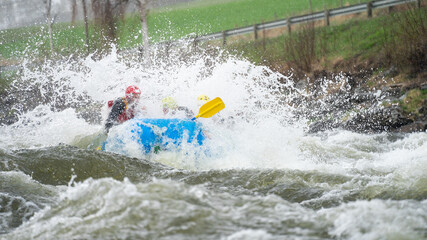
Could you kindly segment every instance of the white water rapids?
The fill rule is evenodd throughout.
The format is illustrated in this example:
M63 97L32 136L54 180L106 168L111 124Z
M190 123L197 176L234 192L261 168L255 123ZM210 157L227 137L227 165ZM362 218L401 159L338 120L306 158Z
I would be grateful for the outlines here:
M24 68L20 82L12 83L23 93L37 90L42 97L35 108L25 111L18 104L19 120L11 125L0 126L0 149L7 157L1 159L0 220L0 239L265 239L424 239L427 235L427 133L415 133L395 136L388 133L374 134L362 134L339 130L334 130L316 134L307 134L307 119L295 118L292 107L287 104L289 98L302 93L296 90L288 77L241 59L220 54L214 57L203 53L187 59L157 60L148 65L113 53L96 61L89 57L82 60L71 60L60 63L49 62L38 68ZM197 101L197 96L221 97L227 107L217 115L209 119L200 119L209 136L206 146L215 154L207 156L184 154L179 152L143 155L130 149L127 155L172 167L165 180L155 177L150 181L119 180L108 177L88 179L54 187L49 184L39 183L30 176L19 171L6 171L7 167L14 164L14 158L24 151L46 149L60 145L76 145L76 139L94 134L101 130L104 122L92 124L84 120L79 113L86 107L101 114L103 121L107 115L107 101L124 95L124 89L129 85L138 85L142 91L141 103L148 110L137 117L162 118L161 100L165 97L173 97L179 105L186 106L197 113L200 105ZM17 211L4 198L22 202L20 206L35 216L22 217L24 224L13 227L10 219ZM57 106L87 101L94 105L61 108ZM45 192L34 197L30 193L36 188ZM175 171L181 171L187 176L177 180ZM119 126L111 129L111 135L123 129ZM43 154L35 156L36 161L43 158ZM131 161L124 158L118 161Z

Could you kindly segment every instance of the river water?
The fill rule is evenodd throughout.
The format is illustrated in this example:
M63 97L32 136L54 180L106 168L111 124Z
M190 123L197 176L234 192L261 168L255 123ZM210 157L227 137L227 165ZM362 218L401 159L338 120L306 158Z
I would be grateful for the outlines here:
M16 99L14 109L20 117L14 124L0 126L0 239L297 239L427 239L427 133L400 134L362 134L341 130L335 130L314 134L307 134L307 119L293 115L294 111L287 103L296 94L305 94L293 88L288 76L283 76L266 68L226 54L210 55L203 53L193 56L168 56L172 60L158 59L148 64L112 53L97 60L90 58L46 63L39 67L24 67L21 79L13 83ZM122 95L129 84L137 84L142 90L142 103L148 109L138 117L162 118L161 99L168 96L174 97L178 103L198 112L197 96L201 94L222 98L227 107L217 115L209 119L199 119L209 137L201 153L190 146L183 146L175 151L144 155L129 141L127 150L120 154L86 149L87 141L101 130L107 113L106 102ZM119 126L111 130L112 135L124 129Z

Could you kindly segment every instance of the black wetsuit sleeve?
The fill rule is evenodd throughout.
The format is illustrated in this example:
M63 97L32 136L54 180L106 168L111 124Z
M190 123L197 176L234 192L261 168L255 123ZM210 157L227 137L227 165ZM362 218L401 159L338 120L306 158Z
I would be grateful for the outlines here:
M124 112L126 108L126 104L125 103L122 99L119 99L114 102L105 124L105 129L108 133L109 130L118 120L119 115L123 113Z

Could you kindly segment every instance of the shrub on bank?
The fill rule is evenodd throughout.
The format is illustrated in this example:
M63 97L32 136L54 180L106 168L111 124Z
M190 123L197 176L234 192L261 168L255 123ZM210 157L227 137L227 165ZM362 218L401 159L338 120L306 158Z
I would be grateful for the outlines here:
M297 30L293 30L291 34L285 33L279 37L248 42L239 41L226 47L236 53L243 52L243 56L256 63L266 65L275 70L285 73L290 69L295 70L301 76L308 75L316 69L323 69L341 71L351 71L355 65L368 63L368 67L387 69L393 66L398 68L401 72L408 73L413 77L417 74L427 70L427 7L416 9L410 5L405 10L371 19L354 19L347 22L326 27L316 27L312 24L300 25Z

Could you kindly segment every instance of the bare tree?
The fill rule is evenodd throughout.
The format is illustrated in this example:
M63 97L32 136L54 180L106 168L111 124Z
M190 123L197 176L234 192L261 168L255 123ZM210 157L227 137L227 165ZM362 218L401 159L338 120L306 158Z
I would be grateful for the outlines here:
M46 15L48 27L49 38L50 44L50 48L52 54L53 52L53 47L52 32L52 28L53 20L51 16L51 10L52 0L43 0L44 3L46 8Z
M116 0L116 4L118 8L118 13L121 20L124 21L126 9L129 3L129 0Z
M100 29L99 28L101 36L104 40L116 41L115 40L115 22L113 18L113 15L111 7L111 2L108 0L92 0L92 8L94 15L94 19L95 23Z
M71 0L72 12L71 20L71 24L74 26L77 14L77 0Z
M90 50L89 45L89 40L88 23L87 10L86 5L86 1L84 0L82 0L82 5L84 17L85 33L85 41L86 39L85 43L87 51L88 55Z
M124 13L125 9L129 2L129 0L91 0L93 13L94 13L94 22L99 30L100 36L101 41L107 40L107 44L103 43L103 47L108 47L110 42L116 42L116 24L119 16Z
M149 51L149 40L148 31L147 16L149 11L148 6L148 5L151 0L135 0L135 1L140 13L141 26L142 30L142 34L143 52L144 56L146 57Z

